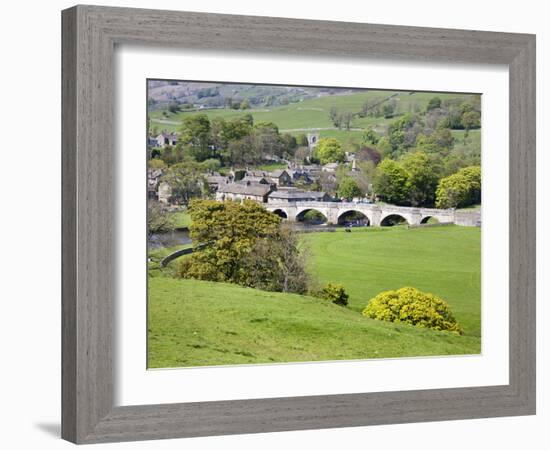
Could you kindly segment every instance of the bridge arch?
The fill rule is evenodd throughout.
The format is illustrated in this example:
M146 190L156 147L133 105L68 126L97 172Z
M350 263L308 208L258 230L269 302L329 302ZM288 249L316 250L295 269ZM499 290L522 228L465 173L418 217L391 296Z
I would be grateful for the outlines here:
M301 222L310 222L319 224L328 222L328 218L326 214L322 211L316 208L312 207L313 208L305 208L299 211L296 215L296 221Z
M357 223L361 224L365 226L371 226L372 224L371 218L364 212L356 209L348 209L342 211L338 213L337 224L340 225L345 225L348 223Z
M397 213L388 213L382 217L380 224L380 226L393 226L403 224L410 224L410 219L409 219L404 215Z
M283 219L288 219L288 215L287 211L282 208L278 208L271 211L272 213L277 215L278 216Z
M421 224L438 223L440 222L438 218L436 216L432 215L425 215L427 216L423 216L420 222Z

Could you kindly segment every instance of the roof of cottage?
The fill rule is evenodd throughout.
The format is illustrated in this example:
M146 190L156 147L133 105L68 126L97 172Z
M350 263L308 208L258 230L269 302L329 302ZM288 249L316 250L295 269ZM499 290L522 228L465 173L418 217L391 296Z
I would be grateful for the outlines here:
M278 169L273 171L268 174L271 178L277 178L281 177L284 173L288 173L286 174L289 175L288 171L284 169Z
M210 175L206 177L208 183L212 183L213 184L215 183L220 184L224 184L229 182L227 181L229 181L227 177L219 175Z
M223 193L237 194L259 196L264 196L271 191L271 186L269 185L257 183L250 184L240 183L231 183L224 185L218 187L218 192Z
M255 183L266 184L270 184L270 181L265 177L264 176L246 175L243 179L238 182L243 183Z
M171 132L163 131L156 137L158 137L162 136L163 137L177 140L178 137L176 133L175 132Z
M311 191L304 191L297 189L285 189L271 192L269 195L270 198L277 199L295 200L297 199L316 200L324 198L327 194L325 192Z

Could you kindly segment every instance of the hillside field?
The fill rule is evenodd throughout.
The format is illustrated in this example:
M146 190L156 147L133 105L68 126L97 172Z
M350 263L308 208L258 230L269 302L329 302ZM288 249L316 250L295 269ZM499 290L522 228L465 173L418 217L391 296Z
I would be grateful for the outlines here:
M454 226L408 229L404 227L361 229L353 229L352 233L338 232L306 234L302 239L311 255L311 269L323 283L329 281L342 283L350 295L350 304L346 309L312 297L262 291L229 284L171 278L161 273L149 278L148 317L148 364L149 368L376 358L462 354L476 354L480 352L480 229ZM448 302L465 331L463 336L417 328L409 325L380 322L363 317L360 313L370 298L383 290L400 288L404 286L412 286L438 295Z
M368 100L382 100L393 93L388 91L374 91L366 90L358 93L342 95L329 95L281 106L244 110L220 109L207 109L199 112L207 115L211 119L218 117L229 119L248 114L252 115L255 123L262 122L273 122L279 127L280 131L296 135L318 130L321 137L335 137L344 143L349 142L361 142L362 129L373 128L380 132L396 118L372 117L354 117L349 131L335 129L329 118L330 109L334 106L341 112L348 111L356 113L360 111L364 103ZM402 91L394 97L398 104L397 113L402 114L413 111L414 106L424 111L430 99L436 96L443 100L457 98L469 99L468 94L452 94ZM163 115L162 111L151 111L149 115L151 122L151 127L155 127L159 130L177 131L180 127L183 119L189 115L199 113L195 110L186 112L172 113L165 111L167 116ZM479 136L472 133L473 140Z

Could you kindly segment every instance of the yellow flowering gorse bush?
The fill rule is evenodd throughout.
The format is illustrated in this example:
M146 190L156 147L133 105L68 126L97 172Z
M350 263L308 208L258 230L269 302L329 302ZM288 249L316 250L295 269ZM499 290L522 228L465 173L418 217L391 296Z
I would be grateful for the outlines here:
M448 331L457 334L463 334L463 330L453 315L448 304L440 298L432 294L423 292L415 288L409 287L405 287L395 290L382 292L370 300L367 306L363 311L363 315L373 319L394 322L408 323L419 327L428 328L440 331Z

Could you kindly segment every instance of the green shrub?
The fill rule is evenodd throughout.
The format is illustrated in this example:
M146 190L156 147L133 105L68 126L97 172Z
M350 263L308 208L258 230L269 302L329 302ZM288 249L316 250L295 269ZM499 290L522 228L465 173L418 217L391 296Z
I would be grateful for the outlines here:
M192 262L190 257L182 257L184 258L180 258L175 261L175 266L174 275L179 278L190 278L189 273L192 267Z
M321 291L320 294L321 297L331 301L333 303L342 306L347 306L348 302L349 295L346 293L343 285L339 284L328 283Z
M463 334L463 331L453 315L448 304L440 298L432 294L422 292L417 289L410 287L404 287L394 291L388 291L382 292L370 300L362 314L367 317L379 320L394 322L402 322L411 324L418 327L429 328L440 331L449 331L456 334Z

